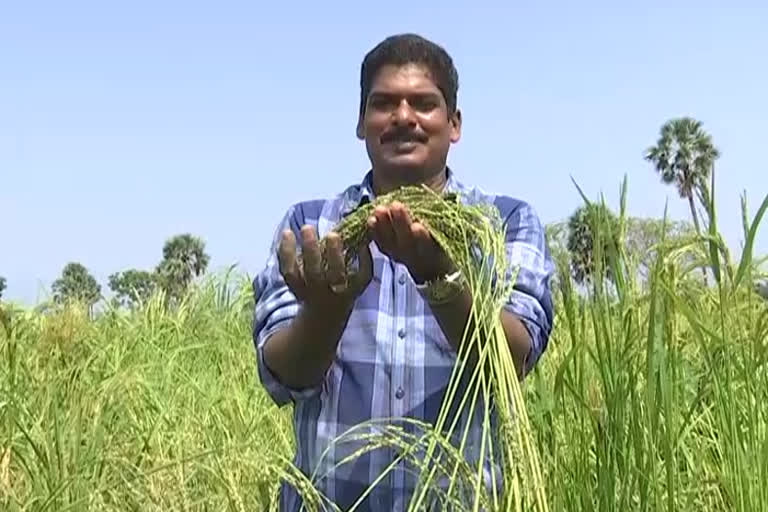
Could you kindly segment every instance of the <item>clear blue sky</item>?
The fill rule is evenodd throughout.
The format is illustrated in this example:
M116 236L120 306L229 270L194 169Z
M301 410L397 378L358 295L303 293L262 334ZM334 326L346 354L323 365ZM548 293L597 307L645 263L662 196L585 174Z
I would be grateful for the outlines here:
M455 7L446 2L311 3L233 2L5 2L0 17L0 274L8 278L7 298L33 303L43 296L66 263L75 259L88 267L107 290L107 275L130 267L151 268L160 260L162 243L173 234L187 231L205 238L214 270L235 263L252 273L263 265L274 226L292 201L331 195L361 178L368 164L363 145L354 136L360 60L383 36L413 30L442 43L455 58L460 74L459 102L464 114L464 135L449 160L464 181L531 201L546 223L565 218L581 201L569 178L572 174L592 198L602 190L615 206L622 175L628 174L630 213L645 216L661 216L668 197L673 217L687 218L686 204L661 183L641 155L666 119L685 114L701 119L721 150L717 182L721 227L737 256L741 239L739 201L745 188L753 212L768 190L765 156L768 113L768 7L696 1L677 2L600 3L508 2ZM768 252L767 228L759 235L759 251Z

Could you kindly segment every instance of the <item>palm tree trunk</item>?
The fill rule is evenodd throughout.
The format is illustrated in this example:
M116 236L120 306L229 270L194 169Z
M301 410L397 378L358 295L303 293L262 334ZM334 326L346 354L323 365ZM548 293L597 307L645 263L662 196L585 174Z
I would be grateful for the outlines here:
M688 193L688 200L693 222L696 230L697 235L700 236L701 234L699 221L692 193ZM708 281L706 272L706 268L702 268L702 272L705 286L708 286Z
M689 194L688 197L689 205L691 212L693 221L697 234L697 235L701 235L699 222L692 194Z

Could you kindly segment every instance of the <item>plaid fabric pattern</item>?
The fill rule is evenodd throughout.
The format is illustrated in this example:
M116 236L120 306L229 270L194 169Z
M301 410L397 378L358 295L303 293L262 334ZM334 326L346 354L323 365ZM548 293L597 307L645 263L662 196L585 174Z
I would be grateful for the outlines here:
M300 202L290 207L277 228L266 265L253 281L256 303L254 316L253 337L261 382L277 405L293 404L297 451L294 462L306 475L314 475L315 487L346 511L391 462L396 453L388 449L375 450L337 467L340 460L359 449L361 444L345 443L329 447L329 442L358 424L371 419L413 417L429 423L436 419L457 357L404 266L390 260L371 244L374 267L374 278L358 300L337 348L337 356L319 387L294 391L283 385L264 363L263 346L270 335L291 321L301 307L279 274L277 250L282 229L291 228L299 241L302 224L315 225L321 238L360 203L374 198L370 170L360 184L353 185L332 199ZM527 371L531 370L547 347L554 314L549 282L554 268L545 240L544 228L530 204L507 196L494 196L463 185L449 168L447 190L458 193L468 203L484 202L496 205L507 224L506 238L508 259L519 268L515 288L506 306L523 320L533 340ZM416 479L403 462L373 489L357 511L402 511L406 508ZM281 511L297 512L302 502L292 488L284 486L281 495ZM480 446L477 434L469 440L470 449ZM481 428L480 423L474 423L476 434Z

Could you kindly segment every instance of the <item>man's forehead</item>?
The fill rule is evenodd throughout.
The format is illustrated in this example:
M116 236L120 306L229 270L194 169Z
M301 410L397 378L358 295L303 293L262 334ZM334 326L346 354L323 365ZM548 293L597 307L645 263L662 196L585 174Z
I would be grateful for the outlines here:
M415 63L409 63L401 65L386 65L379 69L372 81L371 88L371 92L386 91L397 89L418 90L425 92L434 92L438 91L437 85L430 71L426 66Z

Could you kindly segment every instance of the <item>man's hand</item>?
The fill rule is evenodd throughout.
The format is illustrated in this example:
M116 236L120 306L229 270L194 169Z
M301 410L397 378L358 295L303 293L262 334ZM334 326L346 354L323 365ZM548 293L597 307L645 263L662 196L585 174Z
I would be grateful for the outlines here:
M346 269L340 236L332 231L326 238L325 249L321 255L320 245L314 227L306 225L301 228L302 244L301 263L297 257L296 239L292 230L285 230L278 251L279 268L289 288L305 306L315 311L336 312L345 312L349 310L356 299L368 285L372 277L372 258L366 242L359 248L360 267L356 274L349 276Z
M375 241L382 252L392 259L405 265L408 269L415 282L421 284L427 281L436 279L453 271L453 266L448 256L430 234L424 225L413 220L405 205L394 201L389 207L378 205L367 222L370 236Z
M391 258L406 265L416 282L421 283L441 277L454 271L454 267L447 255L432 237L423 225L413 220L404 205L394 202L389 208L378 206L368 221L369 232L382 251ZM437 321L451 346L458 351L469 320L472 303L471 294L467 288L448 303L430 305ZM530 351L530 336L521 321L510 312L502 312L502 323L513 358L520 375L525 361Z
M278 330L265 343L264 352L265 362L272 372L285 384L294 389L300 389L319 385L333 360L338 343L344 330L355 301L371 281L373 270L372 258L367 241L362 244L358 252L360 260L359 271L351 276L347 274L339 234L331 233L327 236L324 254L321 254L320 245L314 227L304 225L301 230L302 242L302 262L298 261L295 234L290 230L284 231L278 251L279 268L289 288L301 303L299 313L286 328Z

